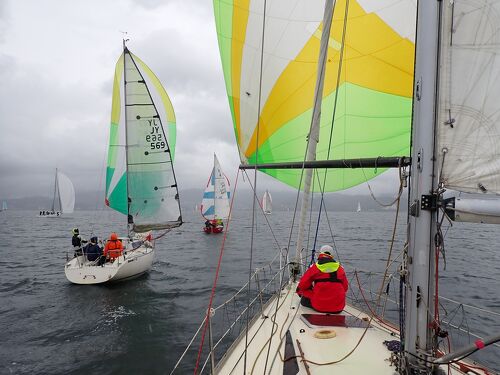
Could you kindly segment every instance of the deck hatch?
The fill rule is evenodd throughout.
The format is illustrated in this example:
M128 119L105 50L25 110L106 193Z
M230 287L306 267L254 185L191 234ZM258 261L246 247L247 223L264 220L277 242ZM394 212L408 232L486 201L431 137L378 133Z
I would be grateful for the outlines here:
M365 328L369 326L368 322L358 318L354 316L338 315L312 314L302 314L301 317L309 326L337 327L339 327Z

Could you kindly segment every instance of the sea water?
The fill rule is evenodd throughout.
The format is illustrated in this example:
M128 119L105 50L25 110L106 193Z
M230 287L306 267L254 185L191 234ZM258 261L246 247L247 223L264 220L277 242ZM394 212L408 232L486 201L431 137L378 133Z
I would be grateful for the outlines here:
M71 257L71 229L77 226L84 237L98 235L101 239L113 231L125 233L124 217L111 211L78 211L70 216L59 218L38 218L38 212L9 210L0 213L0 374L117 374L121 373L162 374L169 373L203 319L206 310L224 235L206 235L202 230L204 220L193 212L184 212L185 223L156 242L156 259L150 272L145 276L125 282L98 286L82 286L70 284L63 273L67 255ZM497 226L457 223L443 231L445 239L446 271L441 258L439 292L441 296L500 314L499 262L500 258L500 232ZM263 216L257 217L255 234L252 240L250 229L251 210L240 210L233 215L225 245L215 304L224 301L248 280L250 245L253 240L252 269L265 264L275 256L277 249L286 247L296 239L289 234L293 213L276 211L266 217L273 229L272 234ZM351 292L357 289L353 269L383 272L389 248L395 214L389 211L374 212L343 212L329 214L330 226L322 224L318 234L317 247L325 243L334 243L351 282ZM441 318L483 337L500 332L500 319L496 316L444 301ZM473 357L500 372L500 351L498 347L491 346ZM392 258L399 255L404 245L406 216L402 213L399 220ZM196 359L195 352L190 351L178 373L191 373ZM313 247L315 230L312 225L307 248ZM461 340L467 342L476 338L463 333ZM389 288L398 288L395 277ZM327 222L323 213L322 223Z

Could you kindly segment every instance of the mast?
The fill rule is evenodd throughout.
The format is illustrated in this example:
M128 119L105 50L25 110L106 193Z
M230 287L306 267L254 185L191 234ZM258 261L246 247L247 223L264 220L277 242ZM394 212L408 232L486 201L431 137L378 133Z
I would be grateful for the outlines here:
M435 131L437 114L438 82L438 68L440 29L441 1L419 1L417 11L417 26L413 110L412 158L411 175L410 206L409 214L406 289L406 302L404 340L404 350L410 354L407 358L407 365L412 374L423 370L427 373L430 365L424 361L433 355L433 332L430 327L434 317L434 300L435 288L434 277L435 269L434 264L435 254L434 237L436 230L437 212L435 203L437 198L436 190L438 186L435 150Z
M216 169L215 171L216 163L216 155L214 152L214 160L213 175L214 181L213 179L214 197L214 221L217 220L216 211L216 190L215 192L216 184Z
M326 61L328 49L328 44L335 3L335 0L326 0L325 5L325 9L323 21L323 28L320 43L320 51L319 55L317 77L311 125L308 138L307 151L305 161L311 161L316 159L316 148L319 141L319 130L324 79ZM296 246L296 254L293 262L294 266L294 274L298 274L300 265L302 264L301 259L305 228L306 217L310 204L310 198L312 177L313 171L310 169L305 169L304 184L304 189L302 197L299 227Z
M127 233L130 238L133 227L133 218L130 214L130 206L131 200L129 196L128 160L128 152L127 119L127 86L126 63L126 54L129 52L126 46L127 39L123 38L123 49L124 81L124 110L125 148L125 166L126 186L127 208Z

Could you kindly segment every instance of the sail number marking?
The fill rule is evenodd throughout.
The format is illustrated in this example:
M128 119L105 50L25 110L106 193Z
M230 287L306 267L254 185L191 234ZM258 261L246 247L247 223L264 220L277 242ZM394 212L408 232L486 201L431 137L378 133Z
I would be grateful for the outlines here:
M149 146L151 150L155 150L164 149L166 146L166 142L164 141L162 132L160 130L160 126L156 124L155 118L150 120L148 120L148 121L150 128L150 133L145 136L145 140L148 145L149 143Z

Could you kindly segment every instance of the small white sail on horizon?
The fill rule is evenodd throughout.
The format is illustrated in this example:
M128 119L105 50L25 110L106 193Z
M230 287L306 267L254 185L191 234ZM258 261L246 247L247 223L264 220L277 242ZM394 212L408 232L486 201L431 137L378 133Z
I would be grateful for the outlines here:
M6 211L8 209L7 204L8 203L4 200L3 202L2 200L2 209L1 207L0 211Z
M361 206L359 201L358 200L358 204L356 212L361 212Z
M267 189L263 196L262 201L262 208L265 214L271 214L272 212L272 199L271 195Z
M61 172L56 168L53 199L52 204L50 210L41 210L39 214L42 217L60 217L64 214L69 214L74 212L75 200L75 192L73 184L67 175Z

